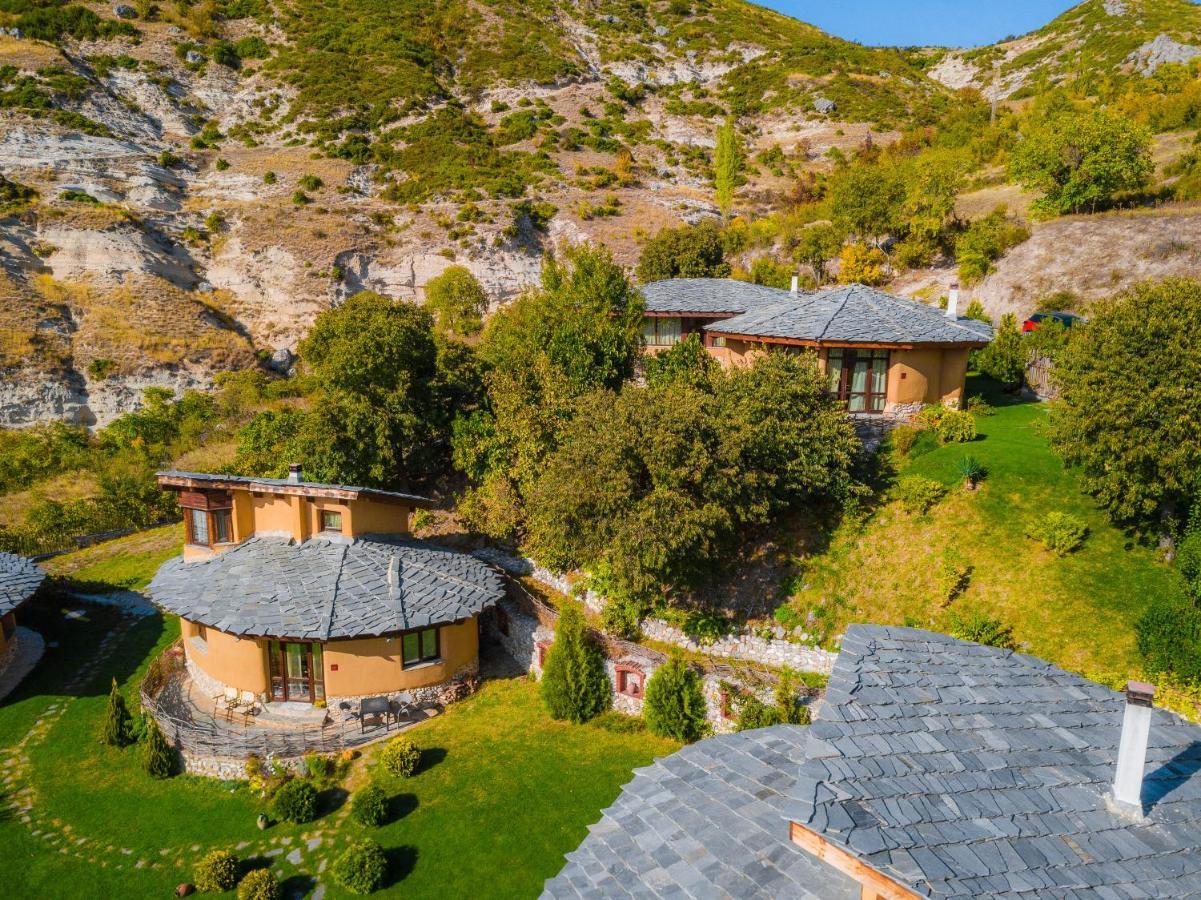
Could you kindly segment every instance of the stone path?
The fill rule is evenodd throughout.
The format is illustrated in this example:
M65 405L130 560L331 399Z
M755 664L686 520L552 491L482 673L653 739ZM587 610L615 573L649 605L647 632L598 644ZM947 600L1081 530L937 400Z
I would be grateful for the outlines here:
M192 865L211 848L198 844L158 849L156 856L148 851L138 854L133 848L119 846L104 837L78 834L70 823L48 816L41 811L36 790L32 783L32 754L74 702L79 694L98 674L103 664L138 621L141 614L131 609L100 641L91 657L83 663L64 686L65 695L49 703L30 729L16 745L0 749L0 786L13 817L27 828L30 835L58 853L107 869L179 870L181 880L190 880ZM316 829L300 835L298 846L292 846L297 838L282 835L239 843L232 851L242 859L260 857L272 860L276 874L282 879L288 875L278 867L283 860L299 869L309 858L311 873L323 873L330 860L320 851L330 843L330 835L350 811L348 802ZM323 897L326 888L315 880L314 897Z
M17 687L20 682L30 673L44 654L45 642L40 634L27 628L18 626L15 631L17 645L14 653L8 664L0 675L0 700L2 700Z
M71 596L89 604L119 608L123 614L138 617L150 617L158 615L158 611L147 597L140 592L129 590L95 594L72 592Z

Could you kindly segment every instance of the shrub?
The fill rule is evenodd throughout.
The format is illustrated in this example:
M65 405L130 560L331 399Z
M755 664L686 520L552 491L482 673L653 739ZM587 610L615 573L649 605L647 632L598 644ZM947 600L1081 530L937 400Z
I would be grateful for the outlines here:
M212 850L194 867L193 880L198 891L203 892L220 893L232 890L238 882L239 860L231 853L224 850Z
M896 493L897 498L908 513L915 515L924 514L940 501L947 492L947 488L939 482L918 475L911 475L900 478L897 484Z
M237 886L237 900L281 900L283 892L275 876L270 869L262 868L250 871Z
M989 417L995 415L995 409L982 397L978 395L974 395L968 399L966 406L967 411L976 416Z
M102 733L102 741L109 746L123 747L132 742L132 720L123 695L119 692L117 680L113 677Z
M407 778L412 776L416 769L421 757L421 750L407 737L402 735L394 738L386 745L380 755L380 762L386 771L395 776Z
M779 709L764 703L757 697L751 694L746 694L739 698L737 702L738 712L736 726L737 731L742 731L773 726L781 724L782 718Z
M966 589L970 580L971 568L958 554L949 551L944 556L939 565L937 573L937 581L938 599L943 606L947 605Z
M320 189L325 185L320 177L310 174L305 174L300 177L297 183L300 188L307 191L315 191Z
M358 790L353 796L351 814L356 821L366 826L377 827L385 823L388 813L388 799L383 790L376 785L372 784Z
M716 611L703 609L695 609L689 611L684 617L682 629L687 636L703 646L709 646L729 633L730 627L730 621Z
M981 610L974 610L964 613L952 609L949 618L949 633L955 638L1004 649L1014 649L1015 645L1011 627L1005 625L998 619L993 618Z
M993 340L977 354L977 366L981 372L1011 388L1020 387L1024 380L1027 357L1027 350L1015 316L1011 313L1006 313L995 330Z
M706 710L701 688L701 677L678 652L673 652L668 661L655 670L646 686L643 714L648 728L654 734L690 743L702 736L706 729Z
M276 184L278 179L277 174L273 171L269 170L263 174L263 184L272 185Z
M1168 674L1183 682L1201 682L1201 610L1195 602L1176 597L1158 599L1136 623L1136 639L1139 652L1148 671L1154 674Z
M610 706L611 686L605 670L602 652L588 633L581 610L577 604L571 603L563 608L556 629L555 638L547 658L540 687L543 700L552 718L569 720L578 724L592 718Z
M1079 548L1083 543L1088 531L1087 526L1078 518L1069 514L1056 511L1051 511L1029 528L1028 536L1043 543L1045 547L1057 556L1063 557Z
M176 758L174 750L167 741L156 721L148 717L146 728L146 742L143 754L143 769L154 778L168 778L174 774L176 765Z
M1195 525L1186 533L1177 546L1176 557L1177 565L1187 584L1194 598L1201 598L1201 527Z
M939 404L925 405L920 409L914 418L915 422L925 428L937 429L937 428L943 417L950 409Z
M965 285L976 284L993 270L993 265L1007 250L1028 239L1030 231L1009 216L1003 206L989 215L970 224L957 240L955 249L959 277ZM970 317L979 318L984 311L981 304L978 314Z
M387 870L387 860L382 848L376 841L369 839L362 839L352 844L333 864L332 871L334 878L347 890L355 894L370 894L383 886Z
M838 281L844 284L860 283L866 285L882 285L890 279L887 270L887 257L881 249L858 243L852 243L843 247L839 256L840 262Z
M986 467L976 458L970 455L965 455L958 460L955 467L958 474L967 482L973 486L987 477L988 472Z
M977 430L974 418L969 412L951 409L946 411L939 421L937 432L941 443L960 443L969 442L975 439L977 435Z
M645 615L644 604L631 597L619 595L610 597L601 614L601 624L605 632L621 639L635 641L641 637L641 622Z
M300 824L310 822L316 817L317 799L317 791L311 782L305 779L293 779L282 785L272 800L272 814L279 820Z
M911 425L902 425L892 430L890 435L894 449L901 455L908 455L921 431L921 429Z

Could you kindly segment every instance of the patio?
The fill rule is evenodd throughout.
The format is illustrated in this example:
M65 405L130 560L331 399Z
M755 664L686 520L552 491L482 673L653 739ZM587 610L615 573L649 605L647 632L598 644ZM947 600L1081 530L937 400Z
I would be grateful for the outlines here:
M442 707L432 702L407 706L380 697L364 701L365 713L361 718L359 701L336 702L328 709L300 703L255 703L251 710L242 705L230 709L223 697L216 698L190 678L173 646L158 659L142 684L141 696L144 709L152 714L170 742L180 750L189 771L214 758L244 762L249 754L277 759L298 759L309 753L330 753L355 749L401 733L441 713ZM373 712L371 700L377 701Z

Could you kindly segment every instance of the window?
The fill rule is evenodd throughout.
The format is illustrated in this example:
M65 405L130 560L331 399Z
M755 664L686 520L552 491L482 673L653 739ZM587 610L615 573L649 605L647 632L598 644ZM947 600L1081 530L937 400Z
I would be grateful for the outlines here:
M418 631L409 632L402 635L402 667L405 668L439 659L439 635L437 627Z
M643 335L647 345L652 346L670 346L680 342L681 338L681 319L672 317L644 317Z
M320 517L321 530L324 531L342 533L342 512L333 510L321 510Z
M885 405L889 354L887 350L857 350L849 348L834 348L828 351L827 370L831 392L847 403L847 412L882 412Z
M187 532L187 540L189 544L201 546L212 546L216 544L233 542L232 513L230 509L205 510L199 509L184 509Z
M723 336L711 336L709 346L717 348L722 348L726 347L726 338Z
M630 666L617 665L616 670L616 676L618 693L635 698L642 698L644 673Z
M536 652L537 664L540 669L544 668L548 651L549 651L550 643L546 641L540 641L536 643Z

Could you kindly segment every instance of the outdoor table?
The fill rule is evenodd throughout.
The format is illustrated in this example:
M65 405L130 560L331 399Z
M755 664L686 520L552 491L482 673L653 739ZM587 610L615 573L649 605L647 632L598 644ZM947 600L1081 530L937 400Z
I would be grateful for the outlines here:
M381 696L365 698L360 701L360 721L361 729L364 733L366 729L366 720L369 715L380 719L386 730L391 714L391 708L387 698Z

